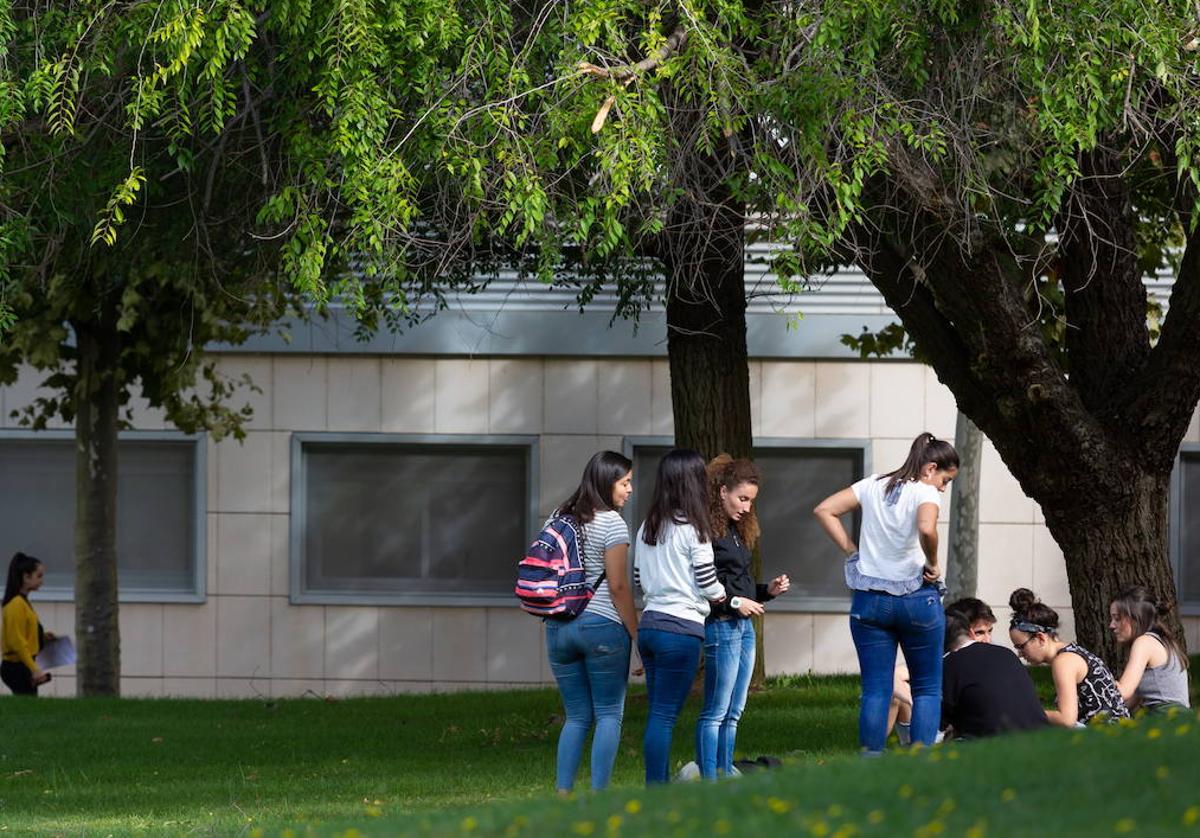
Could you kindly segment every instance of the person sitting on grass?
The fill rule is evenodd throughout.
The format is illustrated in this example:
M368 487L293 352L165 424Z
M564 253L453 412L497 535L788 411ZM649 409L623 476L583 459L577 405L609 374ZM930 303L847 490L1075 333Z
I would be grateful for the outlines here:
M1130 708L1142 707L1151 712L1168 712L1171 708L1186 709L1190 707L1187 671L1188 662L1176 638L1163 620L1170 608L1159 602L1149 590L1140 585L1124 589L1110 604L1110 628L1117 642L1128 650L1127 663L1117 685L1124 700Z
M894 729L901 745L906 746L911 743L911 724L912 700L907 665L900 664L895 670L893 693L889 714L888 734ZM963 617L969 625L969 636L974 642L991 643L992 631L997 620L989 606L981 600L973 597L963 597L945 607L948 616L953 612Z
M979 738L1011 731L1039 729L1047 724L1046 714L1040 703L1032 680L1017 656L1005 648L975 639L964 610L956 610L947 608L945 646L948 650L943 663L942 726L948 738Z
M1032 665L1050 664L1057 695L1057 709L1046 711L1048 722L1060 726L1071 727L1087 723L1095 717L1106 715L1109 722L1129 717L1129 712L1110 670L1098 656L1074 642L1068 643L1058 638L1059 616L1054 610L1039 601L1031 590L1022 587L1012 593L1009 602L1014 614L1010 625L1010 638L1016 652Z

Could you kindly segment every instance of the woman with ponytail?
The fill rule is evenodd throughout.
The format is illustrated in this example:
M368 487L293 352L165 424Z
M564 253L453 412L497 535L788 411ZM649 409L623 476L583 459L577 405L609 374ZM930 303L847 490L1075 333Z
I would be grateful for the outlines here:
M764 603L787 591L790 585L787 575L780 575L767 584L758 583L751 571L752 552L761 533L754 506L759 491L760 471L752 461L721 454L708 464L709 510L714 533L713 548L717 578L730 598L712 605L704 627L704 701L697 727L697 760L702 778L716 779L719 772L727 777L736 774L733 764L737 727L744 710L756 656L756 632L751 618L764 614Z
M1030 589L1020 587L1011 594L1009 604L1013 612L1010 627L1010 639L1016 652L1032 665L1050 665L1056 691L1056 709L1047 711L1047 720L1054 725L1070 727L1088 723L1092 719L1103 714L1110 722L1130 716L1110 670L1098 656L1077 643L1063 641L1058 637L1059 616L1054 610L1040 601Z
M16 695L36 696L38 686L50 680L50 674L40 671L35 658L41 649L44 639L53 639L54 635L44 632L36 613L28 600L28 595L41 587L44 579L44 565L39 559L17 551L11 560L8 570L2 610L3 632L0 666L0 679Z
M897 648L902 648L909 671L913 702L911 741L931 745L936 738L940 717L944 617L937 585L939 579L937 519L940 509L940 495L959 472L959 457L952 445L923 432L913 442L903 466L885 475L872 474L822 501L813 511L825 531L847 557L846 580L853 593L850 624L862 675L862 702L860 712L860 742L867 755L881 754L886 740ZM860 543L856 545L842 524L841 517L861 508Z
M1122 697L1130 708L1141 707L1151 712L1165 712L1173 708L1186 709L1190 707L1187 671L1188 661L1178 641L1165 622L1170 607L1159 602L1146 587L1134 586L1123 590L1110 604L1110 628L1117 642L1128 650L1128 660L1117 685Z

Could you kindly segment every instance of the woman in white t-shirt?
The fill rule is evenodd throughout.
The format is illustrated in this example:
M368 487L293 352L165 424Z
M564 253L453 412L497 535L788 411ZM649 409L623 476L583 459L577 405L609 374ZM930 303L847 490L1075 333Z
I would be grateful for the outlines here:
M847 555L846 580L853 593L850 624L862 675L862 703L860 711L860 741L867 754L881 753L886 739L889 704L892 694L897 645L902 648L909 671L913 701L911 741L932 744L937 734L940 711L944 618L938 590L937 525L941 494L958 473L959 457L952 445L924 432L915 439L903 466L883 476L873 474L822 501L813 512L834 543ZM840 521L841 516L861 508L860 544L856 545Z

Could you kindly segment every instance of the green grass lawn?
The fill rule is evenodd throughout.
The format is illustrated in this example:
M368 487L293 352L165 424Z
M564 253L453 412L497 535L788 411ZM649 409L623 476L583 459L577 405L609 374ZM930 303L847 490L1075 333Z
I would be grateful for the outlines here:
M0 832L47 834L279 834L289 828L326 834L355 829L374 836L405 832L499 834L656 834L762 831L821 835L873 830L960 834L983 822L991 834L1042 833L1036 820L1044 815L1059 833L1086 822L1091 832L1123 826L1175 835L1200 801L1200 725L1193 714L1156 726L1023 737L866 761L856 758L857 678L780 678L752 697L739 734L739 752L785 756L789 767L720 784L645 790L639 744L646 713L644 692L631 692L612 791L560 803L552 797L554 749L562 717L557 692L546 690L323 701L39 700L0 699ZM674 758L690 760L698 699L692 699L677 729ZM588 788L585 764L578 787Z

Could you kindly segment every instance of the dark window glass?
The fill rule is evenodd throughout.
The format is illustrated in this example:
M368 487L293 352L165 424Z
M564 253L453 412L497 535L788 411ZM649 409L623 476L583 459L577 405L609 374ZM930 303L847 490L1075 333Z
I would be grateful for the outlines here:
M1184 454L1180 460L1181 478L1180 483L1181 491L1179 507L1180 511L1180 584L1179 599L1180 603L1200 604L1200 454Z
M196 509L195 486L196 444L190 440L142 441L122 439L118 446L117 528L118 586L122 592L192 593L196 588ZM73 590L74 577L75 466L72 439L28 439L0 439L0 531L3 535L4 562L18 550L40 557L46 564L45 590Z
M516 564L527 545L528 505L528 451L521 446L447 446L396 444L308 443L304 444L304 579L307 592L400 593L421 592L511 594Z

